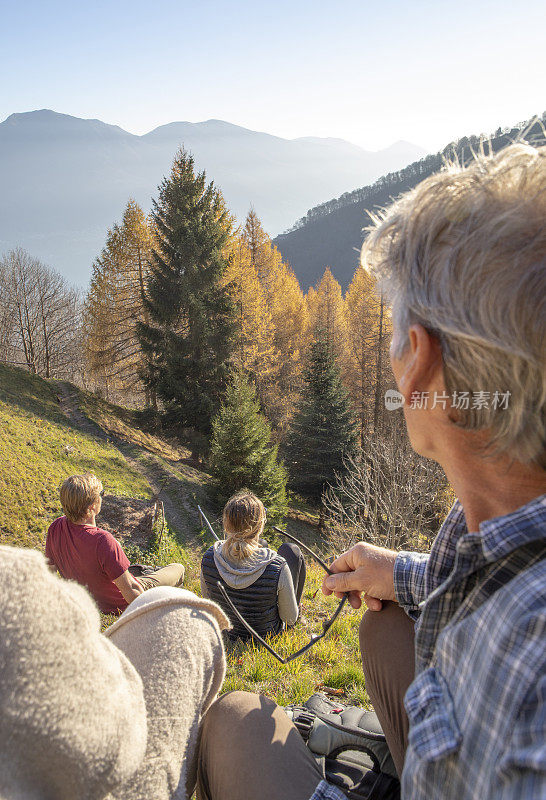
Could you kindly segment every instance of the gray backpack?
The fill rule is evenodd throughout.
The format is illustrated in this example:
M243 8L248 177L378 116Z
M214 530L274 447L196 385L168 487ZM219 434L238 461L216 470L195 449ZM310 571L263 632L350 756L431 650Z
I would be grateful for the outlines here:
M331 700L324 693L313 694L302 706L292 705L284 709L292 720L309 749L315 758L325 780L339 787L350 800L400 800L400 786L395 766L376 714L353 706L346 706Z

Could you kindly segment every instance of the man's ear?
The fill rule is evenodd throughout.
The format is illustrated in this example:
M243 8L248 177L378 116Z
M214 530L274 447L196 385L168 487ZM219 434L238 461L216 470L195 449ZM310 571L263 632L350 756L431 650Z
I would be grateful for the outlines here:
M410 326L408 333L408 344L405 368L399 380L399 388L408 404L415 393L421 393L430 390L435 381L438 371L442 369L442 352L439 340L419 323Z

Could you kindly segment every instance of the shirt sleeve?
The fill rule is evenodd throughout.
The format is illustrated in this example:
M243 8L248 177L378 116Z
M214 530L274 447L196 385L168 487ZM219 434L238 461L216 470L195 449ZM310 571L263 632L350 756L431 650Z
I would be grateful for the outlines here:
M56 564L53 558L49 530L48 532L45 545L45 556L47 561L50 568L56 570L57 568Z
M420 553L401 551L397 556L394 566L394 589L397 602L411 618L416 619L419 615L418 604L426 599L425 590L425 576L429 555Z
M109 532L104 531L99 540L97 546L97 558L102 569L108 578L113 581L120 577L130 566L130 562L118 541Z
M278 582L278 596L277 600L279 615L283 621L289 626L294 625L297 620L299 613L298 605L296 601L295 593L291 573L288 564L284 564Z
M340 789L324 780L322 780L318 785L310 799L311 800L346 800L346 796Z

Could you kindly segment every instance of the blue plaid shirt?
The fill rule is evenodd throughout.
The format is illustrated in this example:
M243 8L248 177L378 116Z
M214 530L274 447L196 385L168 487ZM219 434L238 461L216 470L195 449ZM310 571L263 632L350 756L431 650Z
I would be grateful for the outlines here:
M456 500L436 538L429 556L402 551L396 559L394 574L396 598L405 611L416 620L416 677L404 697L410 723L408 748L401 782L403 800L545 800L546 791L546 494L507 515L482 522L478 533L468 533L461 504ZM340 791L322 781L311 800L341 800L344 796Z

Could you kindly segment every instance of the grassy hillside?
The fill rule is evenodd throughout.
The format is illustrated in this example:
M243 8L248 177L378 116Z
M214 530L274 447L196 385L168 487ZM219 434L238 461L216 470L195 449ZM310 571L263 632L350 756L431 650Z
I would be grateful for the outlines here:
M149 497L151 492L148 482L128 464L114 447L74 428L60 410L55 391L51 384L22 370L0 364L0 517L0 541L4 544L41 548L49 524L61 511L58 495L59 484L70 474L93 471L100 475L107 492L114 494L128 494L134 497Z

